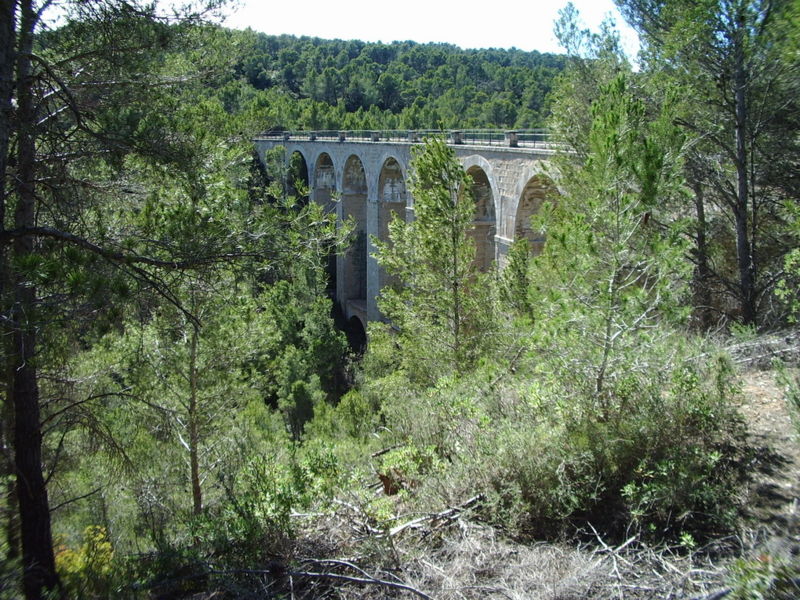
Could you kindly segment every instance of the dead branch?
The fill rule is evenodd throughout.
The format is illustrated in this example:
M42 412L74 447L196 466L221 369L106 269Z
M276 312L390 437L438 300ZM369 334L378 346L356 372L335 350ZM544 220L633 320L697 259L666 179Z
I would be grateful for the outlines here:
M371 454L371 458L376 458L388 453L396 449L406 446L407 445L403 443L399 443L388 447L375 452Z
M423 523L428 522L435 523L450 522L457 518L463 512L481 502L485 498L483 494L478 494L457 507L453 507L440 512L420 517L397 526L390 529L388 535L391 537L396 535L407 529L417 528Z
M287 571L287 575L294 577L302 577L322 579L329 579L349 583L353 583L365 585L379 585L379 586L407 591L425 600L433 600L433 598L421 591L406 584L393 582L370 577L358 577L329 573L324 573L301 571Z

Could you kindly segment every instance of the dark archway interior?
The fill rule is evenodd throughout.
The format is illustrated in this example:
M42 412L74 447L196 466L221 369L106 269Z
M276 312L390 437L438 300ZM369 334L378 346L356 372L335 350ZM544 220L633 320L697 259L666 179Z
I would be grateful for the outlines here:
M344 292L344 300L365 300L367 283L367 240L366 236L367 226L366 220L367 188L365 171L360 159L352 155L346 162L344 171L342 195L342 218L346 220L351 217L355 223L351 245L345 255L343 289L338 292Z
M348 322L345 331L349 344L354 353L358 355L362 355L367 346L367 338L366 331L360 319L354 316Z
M307 164L303 155L299 152L295 152L290 156L287 172L287 188L289 195L297 200L301 205L305 205L309 199L309 173Z

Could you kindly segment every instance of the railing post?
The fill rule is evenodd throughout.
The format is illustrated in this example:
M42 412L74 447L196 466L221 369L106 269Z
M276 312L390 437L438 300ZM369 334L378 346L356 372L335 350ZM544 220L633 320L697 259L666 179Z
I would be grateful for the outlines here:
M316 131L312 131L310 132L309 133L309 141L316 141L317 137L317 133Z
M376 142L380 141L380 132L378 131L371 131L370 134L370 138L372 142Z
M514 148L518 147L519 143L518 137L518 133L515 131L506 131L505 134L506 141L508 146Z
M412 130L408 130L408 141L412 143L417 142L418 138L416 132Z
M340 142L344 142L346 139L346 132L344 131L339 131L338 134L338 141Z
M458 130L452 130L451 133L451 137L452 143L457 145L461 145L464 143L463 140L463 135L462 131Z
M283 132L282 137L283 141L289 141L291 137L291 136L290 132Z

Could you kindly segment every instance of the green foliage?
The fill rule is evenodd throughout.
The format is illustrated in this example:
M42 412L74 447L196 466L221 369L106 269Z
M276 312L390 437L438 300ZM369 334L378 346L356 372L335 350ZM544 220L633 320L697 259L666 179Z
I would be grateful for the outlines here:
M699 348L681 348L679 335L639 350L639 360L650 365L650 370L617 376L601 402L587 387L577 386L556 369L559 361L571 359L577 365L580 355L561 346L561 357L540 355L531 366L497 384L497 373L490 368L416 394L385 398L384 412L396 439L405 440L420 450L434 448L439 462L434 474L422 477L413 494L427 502L447 505L482 492L488 497L482 514L492 522L523 536L547 537L570 533L588 521L611 537L629 535L635 531L650 539L678 539L689 534L700 541L733 525L736 517L735 497L742 474L736 465L741 456L740 425L730 400L735 393L732 374L724 361L697 368L690 359Z
M390 44L277 36L221 30L217 34L229 45L237 45L235 73L247 85L234 88L241 98L256 90L269 104L269 125L287 128L323 129L417 129L498 127L507 128L528 128L541 126L547 111L545 99L554 77L563 68L563 58L557 55L498 49L464 50L445 44L417 44L413 42L397 42Z
M528 240L523 238L514 241L509 250L506 264L501 274L500 287L500 293L503 301L515 314L524 318L530 318L535 312L530 293L532 286L530 275L531 271L532 251Z
M440 138L431 138L424 145L413 147L414 156L411 167L410 190L414 200L414 220L407 224L395 216L389 226L389 242L375 241L378 262L400 284L383 290L378 305L398 331L392 341L400 347L399 360L410 379L429 383L450 372L468 372L492 345L492 300L486 284L487 277L478 273L474 265L475 245L468 235L474 217L475 203L472 197L472 180L461 168L452 149ZM377 332L372 332L372 345L383 339Z
M293 449L288 456L251 456L237 473L228 473L221 481L228 500L206 517L196 522L195 534L213 553L224 555L231 565L256 566L265 564L271 556L286 551L288 543L294 535L292 513L312 508L323 509L330 500L340 478L339 466L331 450L317 443L302 451Z
M621 73L631 73L630 66L620 47L619 35L611 21L604 21L600 33L593 33L587 29L582 29L578 12L574 5L568 2L560 12L554 30L559 43L566 51L567 55L564 70L555 77L548 99L550 110L547 121L549 127L559 135L579 157L584 157L588 151L588 139L593 120L590 108L600 95L600 90Z
M52 190L64 215L49 215L57 225L131 258L116 263L83 248L45 243L19 265L43 291L66 300L49 303L47 317L64 327L45 328L39 364L47 376L42 379L43 421L47 426L43 455L55 465L49 494L54 505L63 502L54 529L71 539L90 524L100 523L114 534L114 546L122 554L139 550L177 551L193 541L192 528L198 513L219 510L226 498L216 479L238 470L248 452L272 451L286 443L286 427L267 405L284 408L296 433L311 415L296 409L335 398L346 346L342 335L333 327L320 261L345 233L315 205L300 207L290 197L267 203L263 186L247 178L252 155L251 139L261 118L257 101L233 97L240 90L204 88L213 81L219 55L193 56L186 50L158 53L162 59L150 74L182 85L165 85L108 106L98 100L98 121L123 137L126 150L70 163L71 176L93 182L73 197L65 187ZM190 30L184 34L204 42L210 31ZM84 575L72 568L75 586Z
M731 592L729 597L738 600L789 600L797 597L800 592L800 565L782 560L768 554L764 554L754 559L737 559L730 570L729 577Z
M686 173L692 192L692 203L680 212L695 217L693 258L699 266L695 284L699 304L707 305L705 323L721 316L762 327L785 321L785 306L774 302L775 285L790 253L798 244L797 232L790 227L785 210L798 196L798 181L789 174L800 156L800 141L795 133L800 127L800 105L797 101L800 72L796 58L798 22L796 2L748 0L692 2L673 0L655 3L644 0L618 0L619 8L646 44L642 59L643 78L655 103L660 101L662 90L680 89L677 118L690 142Z
M798 291L800 287L800 248L793 248L784 257L783 271L784 275L779 281L775 289L776 296L786 305L788 314L787 320L791 323L797 323L798 315L800 315L800 295ZM785 213L785 219L788 225L787 229L794 234L795 238L800 238L800 205L796 202L787 202L784 209Z
M314 204L304 206L305 185L288 172L267 191L264 173L253 170L249 137L260 127L343 128L537 126L549 108L542 100L562 59L515 51L461 51L445 45L378 44L271 37L216 28L135 30L144 41L172 33L203 42L209 53L188 49L136 54L130 60L165 81L184 80L125 102L126 89L106 90L115 101L97 101L93 124L126 142L64 167L78 184L41 190L59 214L42 211L42 224L62 225L127 257L116 262L82 248L43 241L38 251L15 258L10 267L46 294L37 316L65 326L46 328L36 360L40 364L45 465L54 465L49 484L61 542L56 559L66 587L77 597L110 597L122 579L134 579L158 596L200 593L218 584L209 568L262 569L274 555L292 555L302 512L325 511L334 496L355 497L370 522L385 530L397 522L398 507L427 513L484 492L480 516L513 534L555 536L584 528L587 521L609 533L675 539L688 548L732 524L738 480L739 422L729 400L737 395L729 366L711 347L685 340L686 228L671 212L684 197L684 135L674 127L676 97L650 104L616 48L615 36L586 37L567 10L561 31L576 50L555 107L579 153L563 157L557 179L560 195L544 205L537 224L548 238L542 254L534 257L524 240L512 245L505 272L480 274L474 264L472 180L439 137L415 148L410 184L415 219L390 223L390 243L376 242L379 263L394 279L379 301L391 324L371 324L369 348L354 389L345 392L346 339L333 327L322 262L347 234ZM78 20L41 41L47 58L58 59L60 45L97 44L95 28ZM748 589L767 589L778 567L765 575L745 565L739 576ZM390 497L376 496L364 486L377 475ZM251 584L242 577L224 590L234 597ZM588 107L576 123L565 121L576 106ZM117 22L105 35L142 22Z
M372 331L362 394L379 399L385 422L391 424L389 439L421 449L432 448L442 467L413 488L413 499L450 505L481 490L486 496L485 517L520 534L554 536L581 528L587 520L612 536L638 531L654 539L698 540L732 526L735 515L734 498L741 474L735 466L741 451L739 421L730 401L736 393L730 368L724 359L696 364L695 355L716 356L715 350L689 344L682 328L687 312L683 305L687 272L680 226L665 227L660 216L682 193L682 136L676 131L669 106L651 114L626 75L620 75L598 91L583 157L565 156L561 165L560 195L545 204L536 224L548 237L542 253L532 258L521 244L511 250L510 271L483 281L488 287L500 282L508 286L503 294L521 319L513 336L502 333L495 342L502 351L487 353L478 336L463 338L470 369L439 369L437 377L414 380L420 368L404 356L407 347L434 364L430 348L440 342L430 337L420 349L402 337L406 319L422 320L414 302L421 303L426 287L409 277L391 315L399 333ZM413 266L419 272L451 250L444 234L433 244L437 255ZM389 260L415 256L397 250L414 246L399 235ZM446 208L446 194L430 198L415 192L414 199ZM425 222L427 207L422 204L416 222ZM437 330L436 338L445 339L448 331ZM429 305L453 307L440 301ZM397 232L412 231L407 224Z
M114 551L105 528L98 526L88 526L83 533L83 543L76 549L72 549L64 545L59 545L56 550L56 566L62 579L63 584L71 597L92 599L97 598L110 598L113 590L112 585L114 570Z
M643 104L629 87L627 77L621 75L602 90L592 109L593 117L586 160L583 164L563 163L565 177L562 193L553 207L542 214L542 225L549 238L542 254L534 260L531 279L536 282L536 321L545 341L550 335L583 357L564 364L564 370L592 389L602 410L605 383L619 372L639 369L636 354L640 348L656 341L662 330L655 324L680 323L686 312L681 305L688 266L684 260L685 245L677 228L658 227L652 224L672 196L681 195L681 137L676 131L668 109L652 120L647 116Z

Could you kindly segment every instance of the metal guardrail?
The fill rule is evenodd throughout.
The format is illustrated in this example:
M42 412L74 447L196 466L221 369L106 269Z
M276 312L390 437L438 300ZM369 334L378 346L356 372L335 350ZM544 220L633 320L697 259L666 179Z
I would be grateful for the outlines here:
M421 142L425 137L446 135L448 142L454 145L470 145L504 147L543 148L552 149L563 145L547 129L499 130L479 130L452 130L444 132L439 130L345 130L287 131L266 131L256 137L255 140L336 141L375 142L416 143Z

